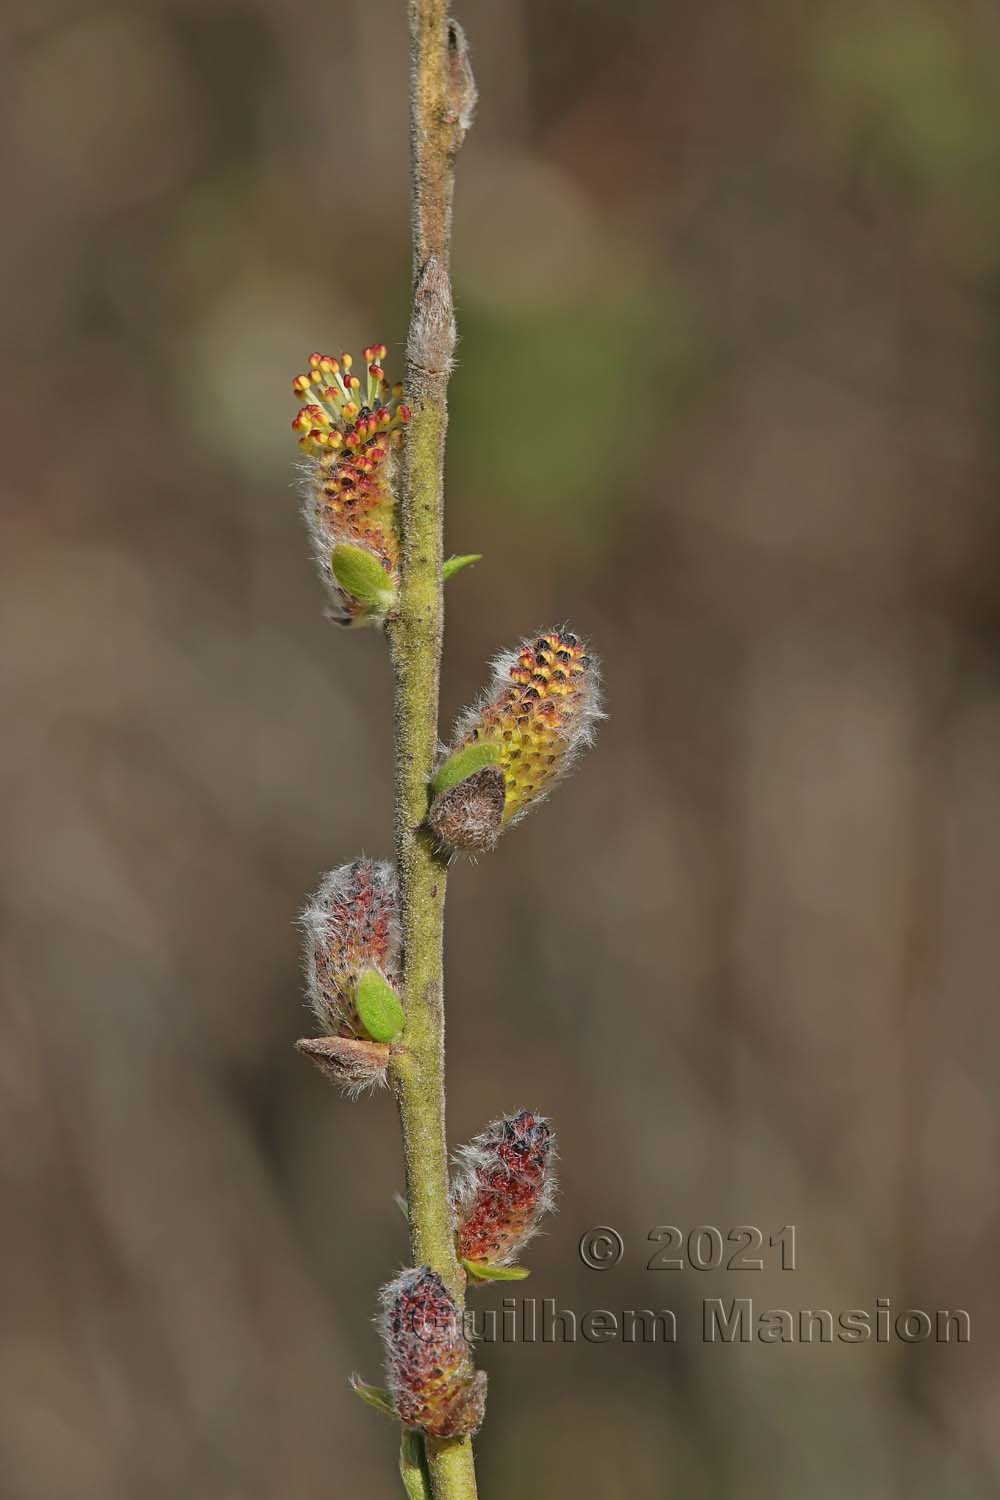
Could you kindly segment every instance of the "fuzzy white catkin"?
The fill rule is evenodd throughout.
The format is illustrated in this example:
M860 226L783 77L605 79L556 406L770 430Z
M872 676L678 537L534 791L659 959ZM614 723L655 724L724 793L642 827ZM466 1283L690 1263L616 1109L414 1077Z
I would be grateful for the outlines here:
M360 1034L354 1011L353 991L362 969L375 967L391 985L398 981L400 942L397 875L393 863L362 858L328 872L308 901L299 920L304 935L303 962L307 999L321 1029L332 1035L356 1036Z

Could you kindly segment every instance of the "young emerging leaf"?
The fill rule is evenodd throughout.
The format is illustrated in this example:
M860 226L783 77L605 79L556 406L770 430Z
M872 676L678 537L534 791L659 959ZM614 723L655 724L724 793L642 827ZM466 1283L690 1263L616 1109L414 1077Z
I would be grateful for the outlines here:
M475 742L464 746L446 759L435 773L431 784L432 792L435 796L451 788L466 778L487 767L500 765L500 748L492 742Z
M371 968L363 971L358 980L355 992L355 1006L361 1025L372 1040L378 1043L390 1043L396 1040L403 1030L405 1022L405 1014L397 993L376 969Z
M493 1265L483 1262L478 1262L464 1257L461 1262L464 1268L475 1280L488 1281L516 1281L526 1279L530 1274L530 1269L519 1266L509 1266Z
M383 1309L380 1324L385 1346L389 1390L399 1418L407 1425L440 1439L473 1434L478 1429L485 1410L486 1375L475 1370L457 1305L438 1274L425 1266L404 1271L380 1293Z
M451 747L437 774L447 776L449 766L471 750L488 751L503 777L503 802L498 818L495 810L496 786L484 780L475 788L466 788L464 800L457 795L464 782L460 779L440 788L435 785L428 821L442 843L453 848L481 850L491 848L502 829L514 823L544 797L573 764L582 749L591 742L597 722L602 718L598 662L576 635L564 629L554 629L522 642L518 650L500 655L494 663L492 683L480 701L460 718Z
M442 569L442 577L445 582L469 566L473 565L482 559L482 554L469 554L450 557L443 562Z
M351 1388L358 1397L367 1404L386 1415L399 1420L388 1390L370 1385L364 1382L357 1374L353 1374L349 1381Z
M341 542L334 547L331 556L331 567L334 578L343 592L362 604L372 607L383 615L393 608L396 602L395 588L383 565L373 553L365 548L351 543Z
M400 1474L408 1500L432 1500L431 1482L426 1457L424 1441L422 1434L412 1429L404 1428L401 1435L401 1441L399 1462Z

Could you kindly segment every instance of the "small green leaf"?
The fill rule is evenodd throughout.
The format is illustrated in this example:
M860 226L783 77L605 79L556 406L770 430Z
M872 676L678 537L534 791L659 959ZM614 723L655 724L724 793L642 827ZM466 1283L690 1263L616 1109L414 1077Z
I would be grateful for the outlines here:
M499 746L491 742L479 741L463 747L448 758L437 771L431 783L431 790L435 797L481 770L499 764Z
M369 1037L375 1042L386 1043L394 1041L401 1033L405 1024L405 1014L399 998L395 991L377 970L370 968L363 971L358 980L355 990L355 1004L360 1021Z
M350 543L339 543L334 547L331 557L331 566L334 577L344 593L364 604L386 611L396 603L396 593L391 580L377 557L366 549Z
M359 1375L355 1374L350 1377L349 1384L356 1395L367 1404L393 1418L397 1416L390 1394L387 1390L369 1385L360 1379Z
M404 1429L401 1438L399 1464L400 1474L409 1500L431 1500L432 1493L423 1437L421 1433L411 1429Z
M468 1273L476 1279L486 1281L518 1281L526 1278L530 1275L530 1271L527 1267L515 1266L499 1266L463 1258L461 1263Z
M447 582L452 577L465 568L482 560L482 554L469 554L450 557L444 561L442 568L443 581Z

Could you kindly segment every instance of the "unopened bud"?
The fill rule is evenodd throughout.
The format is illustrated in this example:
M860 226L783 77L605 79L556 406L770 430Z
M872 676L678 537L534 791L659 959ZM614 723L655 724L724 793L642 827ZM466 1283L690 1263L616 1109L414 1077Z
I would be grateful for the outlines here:
M420 270L413 290L413 308L407 344L407 357L412 373L416 372L418 379L444 376L451 370L457 335L450 282L447 265L435 255L431 255Z

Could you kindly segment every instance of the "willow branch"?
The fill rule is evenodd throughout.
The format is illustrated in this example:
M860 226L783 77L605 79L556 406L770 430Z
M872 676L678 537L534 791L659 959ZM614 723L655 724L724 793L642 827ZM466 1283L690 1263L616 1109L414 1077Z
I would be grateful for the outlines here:
M443 934L446 868L424 829L430 779L438 744L437 721L443 626L443 470L448 378L456 339L449 272L454 159L471 117L475 94L462 30L448 18L444 0L408 0L411 43L410 118L412 166L413 299L407 350L406 391L412 414L404 447L400 503L402 550L398 607L389 627L395 681L395 836L400 892L407 1022L404 1043L395 1053L390 1072L401 1118L413 1263L438 1271L462 1308L464 1277L456 1260L448 1191L444 1081ZM471 1439L428 1440L427 1459L435 1500L476 1500L476 1484Z

